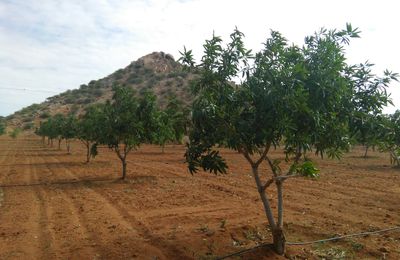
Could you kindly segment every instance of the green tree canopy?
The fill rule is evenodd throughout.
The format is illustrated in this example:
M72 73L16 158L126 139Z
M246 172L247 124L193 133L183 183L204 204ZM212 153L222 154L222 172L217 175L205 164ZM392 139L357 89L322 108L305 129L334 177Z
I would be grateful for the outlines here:
M132 89L127 87L116 86L114 89L114 94L111 102L107 102L103 107L104 118L101 122L99 136L96 138L98 143L107 145L110 149L114 150L122 163L122 179L125 179L127 166L127 156L132 150L136 150L142 143L153 143L155 136L154 131L157 129L155 99L154 95L148 93L137 99Z
M164 148L166 143L170 141L174 141L176 136L175 137L175 132L173 127L173 123L172 119L167 113L163 111L159 111L157 114L156 118L157 124L157 130L155 131L155 135L154 142L157 144L162 146L162 152L164 152Z
M70 140L76 138L78 133L78 123L77 119L74 114L69 114L65 119L61 126L62 126L61 132L61 136L64 140L65 139L67 150L68 153L70 153Z
M101 104L98 104L87 107L83 116L78 120L77 125L77 131L76 135L79 140L85 145L86 151L86 162L89 163L91 157L95 157L97 154L97 150L96 141L100 139L104 120L106 119L104 112L104 105Z
M353 66L349 68L354 84L352 104L354 109L353 114L350 119L350 129L352 138L358 143L364 145L366 148L364 156L366 158L369 147L378 145L382 140L380 139L381 135L379 130L381 126L382 109L389 104L393 104L386 90L391 80L398 81L398 74L386 70L381 78L372 74L371 69L373 65L367 62L366 63Z
M391 161L391 163L399 167L400 167L400 110L397 110L396 112L390 115L381 118L380 123L380 127L379 132L381 136L382 141L380 145L381 150L389 152Z
M176 95L171 95L168 99L167 108L166 106L165 112L172 126L173 130L173 141L181 144L183 137L186 133L188 127L190 123L189 119L190 109L186 106L184 104L181 100L176 97Z
M323 29L311 36L306 37L304 45L300 47L289 43L279 32L271 31L271 35L266 41L262 50L254 54L245 48L243 41L244 35L236 29L230 36L230 42L224 47L220 37L214 36L204 44L204 54L199 65L195 65L190 52L185 50L181 60L188 66L196 66L201 75L193 87L195 97L192 110L192 120L193 128L190 134L190 142L185 156L190 172L194 173L200 168L216 173L225 173L228 166L216 147L222 145L240 152L251 165L253 174L273 236L274 245L277 252L283 255L285 248L285 240L283 232L283 181L294 176L306 176L315 177L319 172L309 160L300 162L301 155L308 151L313 151L322 156L326 154L331 157L340 157L349 145L349 120L359 105L353 98L354 93L358 92L353 68L346 63L344 47L349 43L351 38L359 37L358 30L348 25L345 30L329 30ZM295 155L290 168L285 172L281 171L280 162L271 157L270 149L283 144L288 161ZM277 186L278 219L274 218L266 190L273 183ZM262 180L258 167L265 162L271 170L271 177Z

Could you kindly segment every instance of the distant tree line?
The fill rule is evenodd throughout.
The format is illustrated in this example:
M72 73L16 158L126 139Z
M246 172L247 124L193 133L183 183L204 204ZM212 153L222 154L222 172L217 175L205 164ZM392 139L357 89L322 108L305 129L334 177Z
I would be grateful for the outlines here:
M187 130L189 111L184 105L176 96L170 96L166 107L162 109L157 106L156 97L151 91L143 92L138 98L130 87L116 86L112 89L114 93L112 99L103 104L97 104L87 107L81 117L74 114L65 115L61 114L57 114L40 123L40 127L36 129L35 133L41 137L44 145L47 137L47 145L53 146L56 140L59 150L63 139L65 141L67 152L70 153L70 140L75 139L80 140L86 148L86 162L90 162L91 158L97 155L99 145L104 145L113 150L121 161L122 167L122 179L125 179L127 170L127 157L130 152L138 149L141 144L156 144L161 146L164 153L165 144L170 142L175 143L180 143Z

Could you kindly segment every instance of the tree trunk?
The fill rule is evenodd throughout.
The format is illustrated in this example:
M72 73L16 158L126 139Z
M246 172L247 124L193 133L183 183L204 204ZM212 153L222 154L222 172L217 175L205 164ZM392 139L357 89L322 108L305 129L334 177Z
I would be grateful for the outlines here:
M126 175L127 165L125 157L123 160L122 158L122 179L123 181L126 177Z
M299 147L297 147L296 152L295 158L294 160L296 164L298 163L302 155L301 148Z
M115 151L117 155L120 159L122 163L122 179L123 181L126 177L127 169L127 164L126 160L127 156L131 149L125 143L124 146L123 151L120 150L120 147L116 147L115 150Z
M278 197L278 225L277 223L278 228L283 228L283 183L282 181L278 181L276 182Z
M70 143L69 139L66 139L66 145L67 153L70 154Z
M364 154L364 158L367 158L367 155L369 147L370 146L366 145L365 153Z
M258 172L258 167L252 167L252 172L256 182L257 187L261 200L262 200L265 212L266 215L270 226L273 228L276 226L275 222L270 205L266 194L260 179Z
M252 172L255 179L258 191L261 199L263 203L264 209L272 232L274 249L277 254L282 255L285 253L285 239L283 231L283 226L277 226L274 219L268 198L259 176L258 170L258 166L252 166ZM278 225L281 221L283 224L283 217L281 210L280 220L278 217ZM280 203L282 208L283 203ZM282 201L282 196L281 199Z
M285 247L286 241L283 230L283 229L278 227L274 229L272 229L273 240L273 244L275 252L280 255L284 255L285 251Z
M90 143L88 140L85 144L87 149L87 153L86 154L87 158L86 163L89 163L90 161L91 154L90 151Z
M390 160L391 164L396 165L398 168L400 165L400 158L397 154L396 151L391 151L390 154Z
M58 141L58 150L61 150L61 143L62 139L59 138Z

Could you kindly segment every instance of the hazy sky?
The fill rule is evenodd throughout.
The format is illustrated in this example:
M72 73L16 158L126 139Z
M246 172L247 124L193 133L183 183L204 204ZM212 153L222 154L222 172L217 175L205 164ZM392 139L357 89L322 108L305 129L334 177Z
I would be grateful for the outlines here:
M287 1L248 0L244 1L220 0L120 0L116 1L106 0L0 0L0 115L7 115L25 106L43 101L48 97L69 89L77 88L93 79L101 78L127 65L132 61L154 51L164 51L177 57L184 44L195 51L196 58L200 57L204 40L212 35L213 29L216 34L227 38L236 25L245 34L248 48L259 50L269 33L270 29L278 30L291 41L301 44L305 36L311 34L321 27L332 28L344 28L346 21L361 29L363 38L354 40L347 51L350 63L359 63L368 60L376 65L374 72L380 75L385 68L400 73L400 39L398 27L400 23L399 6L395 0L365 1L317 1L299 0ZM400 110L400 83L393 83L390 88L396 107ZM385 112L393 112L396 108L390 107Z

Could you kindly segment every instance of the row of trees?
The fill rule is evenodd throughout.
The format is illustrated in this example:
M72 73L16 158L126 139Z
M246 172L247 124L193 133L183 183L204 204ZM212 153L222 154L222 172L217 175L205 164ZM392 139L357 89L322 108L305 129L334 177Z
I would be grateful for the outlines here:
M192 109L192 129L190 135L190 141L185 156L190 172L195 173L199 168L216 173L225 173L229 166L216 148L222 145L238 151L248 161L272 232L274 248L278 254L285 254L285 237L283 227L283 182L290 178L302 176L316 177L319 171L310 160L305 157L306 153L312 151L318 155L339 158L348 150L353 136L369 139L364 129L370 117L380 115L383 107L391 101L386 93L386 88L391 80L397 80L397 74L386 71L381 78L371 74L371 64L347 65L345 55L345 47L351 39L359 37L359 31L348 24L344 30L322 30L306 38L303 47L290 44L278 31L272 31L262 50L255 53L245 48L243 40L244 35L236 29L230 36L230 41L224 46L221 38L215 35L204 43L204 55L198 64L194 61L192 51L184 49L180 60L188 69L200 71L200 76L193 88L196 97ZM280 161L271 157L270 150L279 145L284 145L289 170L283 170ZM277 210L276 215L272 210L267 189L273 184L277 187ZM399 133L390 132L386 137L391 145L386 148L391 151L398 150ZM399 112L389 118L389 122L399 128ZM265 163L270 170L262 173L259 167Z
M130 152L137 149L142 143L159 144L164 152L164 147L167 142L181 142L186 130L187 125L188 111L177 97L171 97L165 109L161 110L157 105L155 95L150 92L143 93L140 97L137 97L131 88L117 86L113 88L114 93L112 99L104 104L98 104L88 107L80 118L73 114L66 116L58 114L41 123L35 134L43 137L43 143L48 137L48 144L52 145L54 140L58 140L58 148L61 149L61 143L64 139L69 153L70 151L70 140L75 138L80 140L86 146L86 162L97 155L97 149L98 145L106 145L116 153L122 164L122 179L125 179L127 170L127 157Z
M381 148L390 152L393 160L399 164L400 146L400 111L390 116L382 116L382 108L391 102L386 89L391 80L397 80L397 74L385 71L381 78L371 74L371 64L367 63L355 65L346 64L345 47L351 39L359 37L359 31L348 24L344 30L323 30L305 38L304 46L291 45L279 32L272 31L262 50L254 53L244 47L244 34L236 29L230 36L230 41L225 47L221 38L215 35L204 43L204 55L197 65L190 50L183 50L181 61L187 69L196 71L199 76L195 81L192 88L195 98L192 106L190 139L185 156L190 172L195 173L199 168L216 173L226 173L228 165L217 149L221 146L236 150L248 161L272 232L274 246L277 253L283 254L285 250L285 237L283 227L283 183L288 179L301 176L316 177L319 171L305 155L312 151L318 155L339 158L347 151L353 139L369 147L376 138L371 133L372 126L385 129L379 139L386 142ZM69 140L75 137L84 142L87 149L87 161L97 154L97 145L106 145L116 153L122 164L122 178L126 177L127 155L144 143L163 144L169 141L179 141L185 132L187 115L177 100L170 102L165 111L157 108L155 96L149 92L137 98L130 88L115 87L112 101L89 107L82 117L56 115L40 125L36 133L59 141L59 147L62 139ZM285 170L280 161L271 157L270 150L282 144L290 167ZM271 185L275 185L277 193L277 213L272 211L267 190ZM263 173L259 167L265 163L271 171Z

